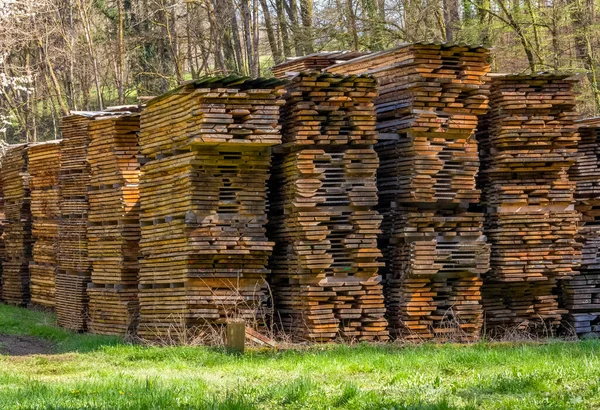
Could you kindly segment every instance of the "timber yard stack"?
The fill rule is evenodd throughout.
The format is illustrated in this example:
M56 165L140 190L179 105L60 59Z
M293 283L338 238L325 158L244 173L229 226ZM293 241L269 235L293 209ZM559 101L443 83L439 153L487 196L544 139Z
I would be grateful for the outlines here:
M490 111L482 120L477 137L480 142L482 165L480 184L483 190L483 202L487 214L485 231L492 247L491 270L484 277L484 305L486 312L486 327L493 333L516 329L552 334L560 323L562 314L567 312L559 308L556 292L557 281L576 276L582 249L576 241L579 214L574 208L575 183L569 179L567 172L574 163L577 156L578 137L575 111L574 80L558 74L493 76L490 102Z
M280 143L279 108L282 103L279 90L280 80L222 76L195 80L149 102L141 117L140 149L147 162L142 166L140 181L141 226L139 288L140 318L138 333L142 338L162 341L179 339L209 324L221 324L231 317L260 322L265 314L267 263L273 244L266 239L266 186L271 158L270 147Z
M576 163L570 170L570 177L576 184L575 198L576 202L576 210L580 212L582 218L579 231L578 239L582 246L582 253L580 275L572 279L561 281L561 305L569 311L565 318L564 323L568 331L574 331L577 335L600 334L600 178L600 118L583 120L579 122L580 143L578 148L579 156Z
M381 217L375 209L378 200L375 179L378 160L372 145L376 142L375 117L373 98L377 94L375 80L369 76L343 76L315 73L301 73L286 86L285 104L282 110L283 145L275 156L270 186L270 219L269 232L276 245L270 265L272 269L271 283L274 297L277 322L297 339L327 341L337 338L361 340L388 340L382 285L378 273L380 252L377 243Z
M60 195L58 185L58 176L60 164L60 141L55 140L31 145L27 148L28 162L28 169L30 177L32 228L34 242L32 260L29 265L31 286L31 302L42 307L53 308L55 304L56 255L58 248L58 220L60 215L59 202Z
M4 235L6 224L5 216L4 195L3 189L2 187L4 178L0 177L0 300L1 298L1 293L2 271L4 262L6 258L5 249L5 235ZM2 169L1 164L5 153L3 149L0 152L0 170Z
M89 112L78 112L64 118L61 124L61 128L63 139L61 150L59 178L60 202L59 237L59 247L57 256L56 297L56 303L57 321L59 325L73 330L82 331L86 329L88 313L88 298L86 290L91 276L91 267L87 252L87 228L89 208L88 199L88 188L90 181L90 169L87 160L87 153L90 139L88 126L95 118L103 113Z
M388 320L393 335L410 340L434 339L439 340L459 339L468 341L477 339L482 325L481 282L480 275L489 268L489 248L483 235L483 214L470 209L479 201L480 193L475 186L479 163L474 133L479 117L487 111L489 88L485 78L490 68L488 61L489 53L485 48L451 44L418 43L400 46L394 49L357 58L328 68L333 73L356 74L365 73L373 75L379 82L379 95L376 99L377 126L380 136L376 149L381 162L377 177L380 198L379 209L383 216L383 233L380 242L385 258L384 280Z
M30 300L29 265L32 253L32 245L29 176L27 172L27 144L11 145L7 150L2 160L2 181L4 197L5 217L5 228L4 232L5 244L5 257L2 262L3 269L2 284L2 300L8 303L23 306L27 305Z
M139 172L137 133L139 129L139 114L116 113L92 121L89 125L89 134L90 142L87 155L91 176L88 193L89 199L89 209L87 235L88 243L88 256L92 266L91 282L88 286L89 306L89 330L94 333L127 335L134 332L137 319L138 305L137 297L138 287L138 248L140 237L139 214L139 196L138 192Z
M300 72L313 71L320 71L334 64L356 58L365 54L364 52L354 51L333 51L331 52L320 52L298 57L292 57L272 68L273 75L277 78L290 78L296 75Z

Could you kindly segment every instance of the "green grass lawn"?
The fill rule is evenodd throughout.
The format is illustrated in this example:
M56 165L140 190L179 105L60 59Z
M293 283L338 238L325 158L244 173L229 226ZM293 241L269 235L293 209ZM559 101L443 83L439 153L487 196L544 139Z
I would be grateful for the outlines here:
M589 409L600 408L600 341L565 342L555 341L543 344L499 344L402 346L398 345L377 346L364 344L353 346L336 345L318 346L305 350L270 351L262 350L251 351L242 356L229 355L218 349L201 347L151 348L127 344L116 338L70 333L55 327L53 315L0 305L0 334L32 335L55 342L55 354L31 356L0 356L0 409L273 409L277 408L308 409Z

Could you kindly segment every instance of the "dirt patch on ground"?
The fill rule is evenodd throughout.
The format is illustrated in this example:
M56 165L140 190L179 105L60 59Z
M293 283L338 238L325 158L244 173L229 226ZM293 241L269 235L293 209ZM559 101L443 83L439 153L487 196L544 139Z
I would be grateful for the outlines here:
M34 354L46 354L53 353L54 346L51 342L34 337L28 336L2 335L0 333L0 354L15 356L22 356Z

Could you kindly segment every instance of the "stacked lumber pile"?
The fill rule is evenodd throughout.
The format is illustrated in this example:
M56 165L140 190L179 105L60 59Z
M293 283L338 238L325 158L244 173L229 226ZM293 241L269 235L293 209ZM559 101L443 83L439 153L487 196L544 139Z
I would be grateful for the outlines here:
M300 72L313 71L321 71L332 65L359 57L368 53L357 51L332 51L328 52L320 52L298 57L290 57L283 62L271 68L274 77L283 79L286 78L291 78Z
M5 242L5 257L2 261L2 298L5 302L17 305L24 306L28 304L30 299L29 265L32 254L32 237L29 178L27 167L27 144L9 146L2 160L2 182L4 198L5 220L4 238Z
M139 212L139 170L137 134L139 127L139 114L118 113L99 118L89 123L89 144L87 156L91 174L88 193L89 207L87 234L87 247L89 260L92 266L91 281L88 285L89 307L89 330L93 333L126 335L134 332L137 319L138 303L137 299L138 277L138 248L140 237Z
M4 178L0 177L0 300L1 298L1 293L2 271L2 266L6 257L5 248L5 237L4 233L6 224L5 216L4 201L4 196L2 184L3 184L3 179ZM5 153L4 150L0 150L0 172L2 168L2 161Z
M55 281L57 261L56 257L58 249L58 220L60 215L59 200L58 176L60 165L60 141L55 140L31 145L27 148L28 162L28 169L30 177L32 228L34 242L32 260L29 265L31 286L31 302L44 307L53 308L55 304Z
M579 156L575 164L569 169L569 176L576 184L575 197L576 203L575 207L581 214L578 239L582 247L580 275L575 278L561 281L561 306L569 311L565 317L564 324L568 331L573 331L577 334L584 336L593 334L600 335L600 177L600 118L592 118L578 122L580 141L578 148Z
M487 324L491 332L517 328L532 332L553 333L559 324L564 310L559 308L556 291L558 281L576 276L581 254L581 246L576 240L579 214L574 208L575 183L569 179L568 170L575 163L579 138L577 133L573 80L564 75L552 74L493 76L489 114L483 118L477 137L480 142L482 163L481 184L487 215L485 231L492 246L491 269L484 277L484 300Z
M229 317L260 322L265 314L265 303L267 296L267 263L273 244L266 239L266 184L271 160L270 147L281 142L279 125L280 91L276 89L281 81L233 76L220 76L195 80L149 102L141 115L140 148L147 162L141 167L140 185L141 227L139 284L140 321L137 334L144 338L167 342L180 339L206 325L223 324Z
M88 296L86 290L91 278L91 267L87 252L87 229L89 208L88 197L88 187L90 183L90 170L87 158L88 147L90 142L89 125L95 118L104 114L97 112L78 112L63 118L61 125L63 139L60 158L60 168L58 180L60 196L60 215L58 231L59 237L59 247L57 257L56 292L56 303L57 321L59 325L72 330L82 331L86 329L88 313Z
M377 175L379 194L379 210L383 215L381 246L386 266L383 270L387 312L392 335L410 340L435 339L441 341L455 339L468 341L477 339L482 325L481 284L480 275L489 268L489 248L483 235L483 214L470 209L480 200L480 191L476 189L476 178L479 168L478 149L474 134L479 117L488 110L489 86L485 80L490 68L488 61L489 51L484 48L453 44L416 43L402 45L393 49L360 57L328 68L331 73L357 74L364 73L373 75L379 83L379 95L375 100L379 141L375 147L381 162Z
M377 192L375 181L378 159L372 145L376 140L373 98L376 94L376 81L370 76L342 76L314 72L298 74L286 87L285 104L282 110L283 145L275 156L270 185L269 233L276 244L270 265L272 269L271 284L274 297L277 323L297 339L316 341L329 341L337 337L359 340L388 340L382 284L378 273L380 253L377 243L381 217L376 210Z

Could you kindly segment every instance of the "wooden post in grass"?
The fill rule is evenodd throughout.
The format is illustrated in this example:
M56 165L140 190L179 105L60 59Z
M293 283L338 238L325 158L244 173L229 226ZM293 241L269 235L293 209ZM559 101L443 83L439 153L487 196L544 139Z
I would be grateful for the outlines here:
M226 330L226 338L225 343L227 351L231 353L243 353L245 346L245 340L246 336L245 331L246 327L243 319L231 319L227 321Z

